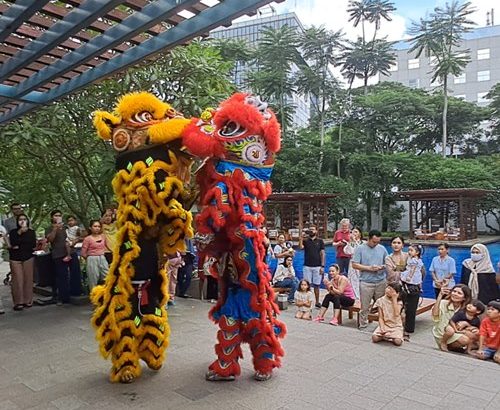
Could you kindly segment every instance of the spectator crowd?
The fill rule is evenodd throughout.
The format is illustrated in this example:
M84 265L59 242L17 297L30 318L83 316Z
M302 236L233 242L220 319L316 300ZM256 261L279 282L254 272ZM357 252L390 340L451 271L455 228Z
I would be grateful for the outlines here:
M388 341L398 346L405 342L409 342L411 334L415 332L415 324L424 278L427 273L431 275L436 301L432 310L433 327L432 331L437 347L444 351L452 350L468 353L482 359L493 359L500 364L500 293L498 281L487 247L481 243L471 246L470 255L462 264L460 283L455 284L456 262L449 254L449 245L445 243L438 244L438 252L427 269L422 260L423 248L417 244L409 244L405 252L405 239L398 235L390 240L392 253L388 252L380 243L382 235L378 230L371 230L364 241L361 228L352 228L349 219L342 219L339 223L339 228L334 234L332 244L336 252L336 263L329 267L325 278L325 243L317 234L317 228L313 225L306 229L298 244L299 248L304 250L303 278L299 283L293 265L295 252L291 243L287 243L284 233L277 236L277 245L270 249L271 256L277 259L278 264L272 280L274 287L288 290L288 301L295 304L297 309L296 318L320 323L325 321L325 316L332 304L333 316L328 323L337 327L341 322L341 308L348 309L355 305L359 307L359 329L367 328L369 313L378 313L378 325L372 336L372 342ZM325 288L326 294L320 302L320 286ZM314 307L320 310L313 315Z
M341 322L341 309L348 309L355 305L359 307L359 329L367 328L369 313L378 312L378 325L372 335L372 342L388 341L398 346L408 341L415 330L415 321L424 278L427 273L431 275L436 299L432 312L433 325L432 332L437 347L444 351L452 350L466 352L480 359L493 359L500 364L500 292L496 274L487 247L481 244L471 246L470 257L462 263L460 283L455 283L456 262L449 254L448 243L440 243L428 270L422 261L422 246L410 243L405 252L405 238L396 236L390 240L391 254L380 244L382 235L378 230L371 230L364 241L362 229L356 227L352 228L349 219L342 219L332 241L336 256L336 263L326 268L325 242L318 235L317 226L310 225L299 239L298 246L304 253L303 280L298 280L293 263L296 251L284 234L279 234L274 248L267 239L265 246L278 263L272 279L273 287L288 290L288 301L297 307L296 318L322 323L331 305L333 314L329 324L337 327ZM116 223L116 209L111 206L97 219L91 220L87 228L83 227L74 215L65 215L57 208L50 213L50 225L46 227L44 238L38 238L21 204L13 203L10 208L12 214L0 228L0 246L8 250L11 292L14 312L33 307L33 287L37 256L49 256L54 274L53 301L59 305L70 303L70 298L91 292L94 287L103 282L113 261L113 251L118 231ZM175 304L175 296L186 297L195 263L195 249L188 242L188 251L165 257L166 268L169 279L170 306ZM198 261L201 283L205 279L209 280L207 298L217 299L217 284L210 275L204 275L204 266L209 261ZM320 287L327 291L321 301ZM5 312L0 297L0 314ZM312 314L315 308L319 309L316 315Z

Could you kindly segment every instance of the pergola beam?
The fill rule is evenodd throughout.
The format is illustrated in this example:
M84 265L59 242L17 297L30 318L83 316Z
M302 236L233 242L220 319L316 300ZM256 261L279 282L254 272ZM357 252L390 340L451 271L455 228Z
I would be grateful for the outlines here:
M83 64L87 61L118 45L127 41L137 35L141 33L198 1L199 0L159 0L149 4L141 11L136 12L130 16L121 23L114 26L101 35L94 38L72 52L65 55L53 64L46 67L19 85L16 95L11 98L18 99L29 92L36 89L42 85ZM0 104L5 102L6 99L0 99Z
M88 0L79 7L75 8L62 19L54 24L50 29L46 31L38 38L26 45L23 49L7 62L0 67L0 82L4 81L21 68L29 64L59 45L73 35L90 24L98 18L122 3L120 0Z
M162 51L184 43L192 38L203 34L269 2L269 0L226 0L215 6L207 9L190 19L183 21L176 26L134 47L106 62L46 92L46 102L50 102L65 96L94 82L121 71ZM23 103L15 109L0 117L0 123L10 121L35 108L35 104Z
M43 104L45 101L45 97L44 93L40 92L32 92L26 95L19 97L16 94L16 87L5 85L0 85L0 97L4 98L7 100L13 100L31 103L36 104Z
M18 0L15 4L11 5L7 11L0 17L0 43L3 43L5 39L17 29L26 21L38 11L44 7L48 0Z

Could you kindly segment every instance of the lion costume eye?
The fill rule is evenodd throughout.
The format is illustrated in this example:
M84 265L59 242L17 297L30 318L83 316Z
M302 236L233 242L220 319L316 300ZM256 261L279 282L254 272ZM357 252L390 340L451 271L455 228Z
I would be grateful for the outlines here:
M146 111L143 111L138 113L134 114L130 120L130 123L134 124L138 124L147 123L153 120L153 116L150 112Z
M129 133L123 129L119 129L114 132L112 139L113 147L116 151L120 152L125 151L128 147L130 143L131 139L131 137Z
M219 132L219 136L220 135L224 137L234 137L239 136L245 133L246 129L236 122L234 121L228 121L222 128Z

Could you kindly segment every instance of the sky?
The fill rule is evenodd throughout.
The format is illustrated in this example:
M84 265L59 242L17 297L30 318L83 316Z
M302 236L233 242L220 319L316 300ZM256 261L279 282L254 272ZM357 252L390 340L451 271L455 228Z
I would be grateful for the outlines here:
M360 32L360 28L356 29L349 23L347 10L348 0L286 0L279 4L271 3L278 13L295 12L302 23L307 27L313 25L318 26L323 25L327 28L335 31L342 29L348 38L355 39ZM392 21L388 22L383 21L381 29L381 36L387 36L388 40L393 41L408 38L407 29L411 27L412 21L417 21L431 12L437 6L442 6L447 2L444 0L392 0L397 9L393 16ZM480 27L486 25L486 13L497 4L495 11L495 23L500 25L500 0L470 0L476 11L471 15L471 19Z

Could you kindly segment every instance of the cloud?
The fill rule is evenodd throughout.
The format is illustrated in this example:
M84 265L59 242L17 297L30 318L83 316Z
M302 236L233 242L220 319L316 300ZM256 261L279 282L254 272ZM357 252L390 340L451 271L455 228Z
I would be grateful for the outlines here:
M278 4L273 3L273 7L280 13L289 12L295 12L300 20L306 27L313 25L317 26L323 25L329 29L337 31L341 29L346 33L346 37L350 39L354 39L361 34L361 27L354 28L348 20L349 16L347 12L349 0L289 0ZM408 12L404 16L402 10L397 10L392 16L392 21L387 22L383 20L380 34L387 37L392 41L408 38L406 31L410 27L412 20L416 20L420 17L425 17L426 13L432 12L434 6L442 6L451 0L436 0L434 4L430 7L427 1L425 6L419 5L420 1L413 1L414 6L410 16ZM470 17L479 27L486 26L487 13L498 4L498 0L471 0L472 5L476 10ZM497 6L495 21L496 24L500 24L500 7ZM367 36L370 36L373 31L373 27L367 26ZM408 5L405 5L404 9L408 10ZM397 7L398 1L395 1Z
M289 0L274 6L279 13L290 12L295 12L301 22L307 27L313 25L318 26L323 25L328 29L336 31L342 29L348 39L355 40L357 36L361 36L362 32L361 25L356 28L348 21L349 15L347 11L349 0ZM392 17L392 21L382 23L380 35L387 36L389 40L398 40L403 38L406 29L404 17L395 13ZM365 26L367 38L372 36L374 27L369 24Z

